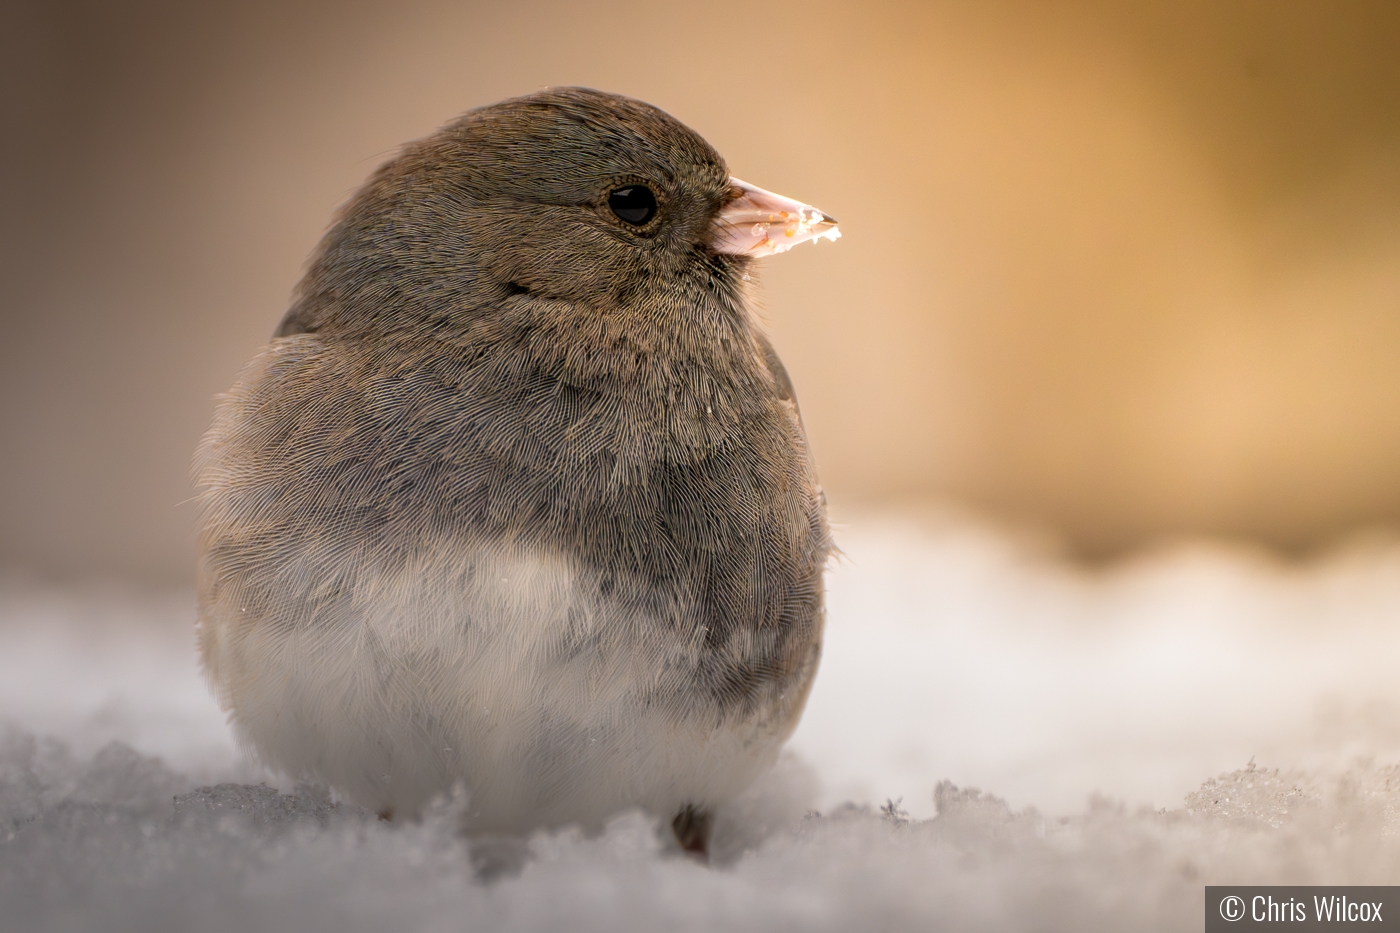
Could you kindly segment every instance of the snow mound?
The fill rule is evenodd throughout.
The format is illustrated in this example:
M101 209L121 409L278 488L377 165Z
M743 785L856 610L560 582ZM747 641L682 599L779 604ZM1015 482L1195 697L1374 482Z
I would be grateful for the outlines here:
M1302 564L1222 545L1183 545L1097 571L1072 565L1016 537L944 516L933 523L869 522L840 532L844 556L832 569L827 651L806 718L777 769L719 816L710 867L681 855L658 823L639 812L621 814L596 836L568 828L524 838L466 838L457 830L463 795L441 800L419 821L389 823L338 801L323 787L287 784L239 754L196 671L189 594L149 594L112 585L62 588L0 580L0 759L0 928L17 931L609 930L1200 930L1205 884L1400 884L1400 692L1392 672L1400 650L1400 547L1386 540L1362 541Z
M935 788L936 817L912 820L896 800L877 807L847 803L827 813L800 810L811 776L790 759L721 823L714 866L705 868L679 853L653 819L625 813L592 839L575 830L538 834L527 840L464 839L455 829L459 800L443 800L419 822L387 824L365 810L333 802L325 788L301 785L288 795L266 785L228 783L198 788L160 762L116 743L81 761L58 743L12 729L0 741L0 894L8 930L206 931L558 930L850 930L854 929L1199 930L1205 883L1388 883L1400 870L1400 768L1357 767L1328 782L1251 767L1212 778L1175 810L1132 809L1100 797L1076 816L1048 818L1031 809L1016 811L996 796L942 782Z

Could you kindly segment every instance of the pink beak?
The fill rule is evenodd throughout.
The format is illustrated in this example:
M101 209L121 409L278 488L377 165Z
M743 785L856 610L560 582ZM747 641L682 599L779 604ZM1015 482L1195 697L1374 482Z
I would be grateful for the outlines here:
M712 243L717 252L738 255L765 256L785 251L802 242L840 238L840 232L834 218L811 206L749 184L731 176L730 184L743 193L722 208L712 223Z

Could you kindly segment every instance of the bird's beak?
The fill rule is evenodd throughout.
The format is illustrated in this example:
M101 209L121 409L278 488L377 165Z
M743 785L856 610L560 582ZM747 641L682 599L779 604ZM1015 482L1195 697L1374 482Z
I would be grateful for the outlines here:
M811 206L754 186L731 176L728 182L739 194L722 208L712 223L711 232L713 249L721 253L759 257L785 251L802 242L840 238L840 232L834 218Z

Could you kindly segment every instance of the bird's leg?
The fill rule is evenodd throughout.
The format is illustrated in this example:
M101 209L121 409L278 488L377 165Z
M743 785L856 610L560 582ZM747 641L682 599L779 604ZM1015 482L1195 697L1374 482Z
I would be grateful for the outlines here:
M701 860L708 860L708 845L713 825L713 819L709 811L687 803L672 821L672 829L682 849L687 853Z

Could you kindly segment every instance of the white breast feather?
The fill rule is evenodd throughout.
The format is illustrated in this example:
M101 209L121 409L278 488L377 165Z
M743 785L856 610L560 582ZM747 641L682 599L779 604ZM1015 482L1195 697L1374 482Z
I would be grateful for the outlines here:
M206 607L202 623L206 668L240 735L268 764L292 775L324 781L360 805L407 815L460 781L469 793L469 822L473 828L505 832L575 821L595 825L620 809L637 805L668 816L687 804L712 805L735 796L772 762L791 725L751 720L723 723L706 703L684 717L654 700L666 678L686 678L694 666L703 629L687 634L660 628L652 619L609 612L597 590L560 554L442 545L393 573L364 569L329 618L287 607L288 618L251 620L230 590Z

